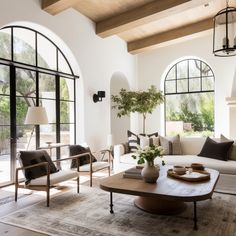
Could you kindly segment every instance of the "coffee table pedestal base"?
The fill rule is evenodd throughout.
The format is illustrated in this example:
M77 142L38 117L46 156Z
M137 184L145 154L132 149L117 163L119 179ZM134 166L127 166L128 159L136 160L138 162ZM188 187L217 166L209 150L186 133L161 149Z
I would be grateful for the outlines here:
M143 197L139 196L134 201L135 206L147 212L155 214L167 215L171 215L178 214L184 211L186 208L187 207L185 203L180 201L171 201L158 198L147 197Z

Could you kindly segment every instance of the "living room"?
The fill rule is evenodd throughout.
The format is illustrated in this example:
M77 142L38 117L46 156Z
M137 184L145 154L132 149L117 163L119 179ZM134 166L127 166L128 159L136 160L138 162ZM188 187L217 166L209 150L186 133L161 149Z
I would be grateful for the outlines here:
M164 92L166 77L170 70L182 61L195 60L202 64L206 64L212 71L214 80L212 90L214 105L213 112L214 120L212 137L218 138L222 135L231 140L236 140L235 106L236 96L235 56L216 57L213 52L213 17L228 4L236 8L236 1L207 0L177 1L168 0L166 4L162 1L129 0L103 1L59 0L55 1L39 0L1 0L1 32L5 33L8 41L0 46L1 67L0 72L1 77L7 73L11 79L13 74L27 69L35 72L23 75L40 80L40 74L50 73L50 76L60 76L64 78L63 83L73 80L65 96L71 97L57 100L56 95L48 92L47 85L51 85L50 80L41 87L32 89L36 95L26 95L30 98L26 108L18 102L24 96L15 88L6 89L6 94L1 87L0 98L8 99L9 105L4 122L0 124L10 135L0 155L0 183L3 202L1 205L3 218L10 213L17 212L31 216L31 205L41 203L33 210L39 210L38 217L61 205L66 206L58 190L51 190L52 195L59 196L58 201L52 199L52 204L48 209L45 205L45 195L29 192L32 198L27 201L20 190L18 202L14 201L14 189L16 161L16 152L23 150L35 150L49 142L58 143L79 144L86 143L92 151L107 149L108 144L117 145L128 141L127 129L136 134L142 133L142 116L136 113L118 119L116 112L112 107L111 95L118 94L122 87L129 91L145 91L152 85ZM202 222L199 216L199 231L192 230L191 206L178 218L153 218L151 214L132 209L125 217L131 217L133 213L142 215L150 223L145 223L143 227L149 227L156 222L164 228L168 227L168 219L171 225L176 220L176 224L167 231L159 231L166 235L174 235L180 233L198 235L235 235L235 212L229 212L230 206L221 205L230 200L235 207L236 199L232 192L230 194L214 193L219 201L212 204L210 214L219 214L216 205L222 206L223 216L210 224L208 215ZM46 235L59 235L75 235L71 232L62 231L65 224L50 226L42 219L35 219L47 228L60 228L59 231L36 230L37 227L27 225L20 228L16 221L10 220L0 224L0 235ZM146 119L146 134L158 133L164 137L166 130L165 103L161 103ZM40 125L41 133L39 141L39 128L24 123L28 106L43 104L46 108L49 124ZM114 232L107 231L107 235L124 235L129 223L131 227L127 234L142 235L142 228L132 232L133 224L120 213L126 208L122 208L111 219L123 226L125 231L119 232L119 227L114 226ZM107 170L94 173L94 187L88 187L89 176L80 176L87 189L81 185L80 192L92 195L101 194L98 185L101 177L107 177ZM18 56L19 52L26 53L21 49L24 41L42 56L43 60L36 56L36 66L29 57L25 62ZM97 205L108 206L97 215L109 221L109 195L98 200ZM81 206L83 214L92 208L90 220L97 220L96 207L90 202ZM105 235L104 231L83 231L82 226L77 224L76 235L90 235L94 234ZM126 200L133 208L133 198L114 196L115 205ZM53 53L47 43L53 43L57 52L57 61L53 62ZM65 196L80 209L80 203L76 203L74 189L72 195ZM94 102L93 96L104 90L101 101ZM68 156L68 146L63 146L60 150L62 156ZM4 190L10 190L6 198L12 200L5 205ZM60 103L65 107L57 110L51 108ZM201 210L207 208L207 200L199 211L199 215L203 214ZM76 226L75 219L68 224L68 228ZM187 227L186 231L176 231L176 227ZM54 213L63 218L63 213L57 209ZM128 18L126 23L122 22L122 13ZM12 47L17 38L21 40L17 46ZM2 52L7 48L11 54L7 56ZM103 228L109 227L108 223L100 222ZM69 181L73 189L76 185L76 181ZM53 148L52 152L54 156L60 152ZM148 231L149 235L157 235L157 233ZM0 119L4 112L1 106ZM137 221L141 224L141 218L136 217ZM115 26L116 19L121 26ZM94 200L94 196L90 196L89 201ZM234 217L228 220L227 214ZM40 50L40 44L46 48ZM134 11L139 15L137 20ZM49 64L46 69L43 63ZM110 30L105 27L115 27ZM16 98L14 105L14 93ZM87 223L83 221L85 228ZM187 218L186 222L181 220Z

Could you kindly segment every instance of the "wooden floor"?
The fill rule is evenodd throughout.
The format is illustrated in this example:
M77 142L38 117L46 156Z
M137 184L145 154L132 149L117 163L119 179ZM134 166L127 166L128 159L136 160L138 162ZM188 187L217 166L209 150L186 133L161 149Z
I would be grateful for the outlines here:
M0 217L2 217L14 212L18 210L29 206L37 203L41 201L45 201L45 193L37 194L41 192L37 192L37 191L29 193L27 189L28 192L26 192L27 196L21 199L20 198L16 204L14 201L7 204L2 205L0 208ZM2 223L0 223L0 236L45 236L45 234L35 232L18 227ZM69 191L71 190L71 186L70 188L62 188L55 192L54 193L52 188L52 194L55 196L64 192ZM81 182L82 186L83 185L89 186L89 183L88 176L84 176L83 180ZM94 185L98 184L98 180L100 176L96 177L96 175L93 179L93 185ZM106 177L108 173L102 173L102 177ZM7 188L11 188L11 191L15 191L13 186ZM76 182L75 180L75 186L73 187L76 187Z

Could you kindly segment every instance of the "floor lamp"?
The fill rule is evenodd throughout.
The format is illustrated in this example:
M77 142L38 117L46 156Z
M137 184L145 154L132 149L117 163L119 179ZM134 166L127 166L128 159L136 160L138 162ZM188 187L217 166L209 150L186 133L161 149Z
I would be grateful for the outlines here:
M27 145L27 151L28 149L34 132L35 126L35 125L46 124L48 124L48 119L45 108L40 106L35 106L37 107L28 107L28 109L25 120L25 124L30 125L34 125L32 130L31 133L28 144Z

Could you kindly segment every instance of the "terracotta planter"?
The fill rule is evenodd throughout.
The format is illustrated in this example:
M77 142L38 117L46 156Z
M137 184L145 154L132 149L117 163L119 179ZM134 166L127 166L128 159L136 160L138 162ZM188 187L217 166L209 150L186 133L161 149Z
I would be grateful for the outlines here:
M150 183L156 183L157 180L159 176L159 169L156 167L155 167L153 162L146 162L144 168L142 170L141 174L145 182Z

